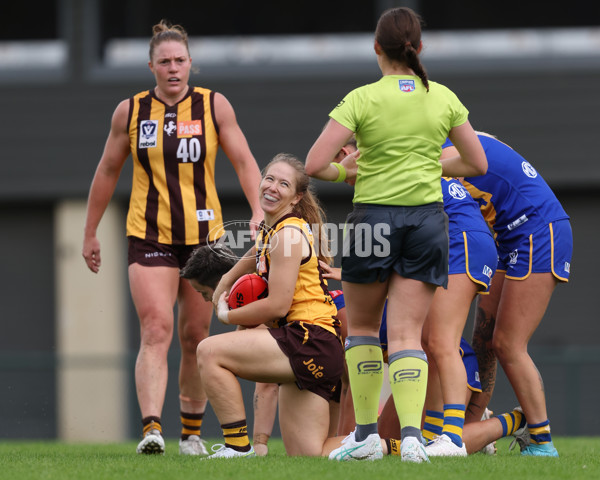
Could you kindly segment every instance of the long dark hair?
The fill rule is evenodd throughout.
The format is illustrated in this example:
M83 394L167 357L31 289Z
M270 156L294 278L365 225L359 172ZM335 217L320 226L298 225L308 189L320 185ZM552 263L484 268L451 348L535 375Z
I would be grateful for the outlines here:
M429 87L427 73L420 60L418 50L421 43L421 30L422 20L420 16L411 9L406 7L387 9L380 17L375 32L375 39L378 43L387 57L391 60L405 64L417 74L428 91Z

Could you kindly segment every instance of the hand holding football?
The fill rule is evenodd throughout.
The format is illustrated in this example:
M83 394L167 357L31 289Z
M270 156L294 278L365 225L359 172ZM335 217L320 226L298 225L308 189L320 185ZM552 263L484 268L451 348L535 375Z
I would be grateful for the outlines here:
M241 276L233 285L229 293L228 304L230 309L236 309L260 299L267 297L268 293L268 282L262 277L254 273ZM256 326L243 325L247 328L252 328Z

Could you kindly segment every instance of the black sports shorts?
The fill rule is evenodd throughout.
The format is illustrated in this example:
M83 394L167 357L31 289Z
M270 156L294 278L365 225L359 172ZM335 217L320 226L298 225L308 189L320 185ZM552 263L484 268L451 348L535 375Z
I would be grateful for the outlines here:
M393 270L404 278L409 278L440 286L446 287L448 275L448 218L443 208L443 202L416 206L395 206L364 204L355 204L353 211L347 216L344 237L344 246L342 258L342 280L354 283L371 283L377 280L385 282Z

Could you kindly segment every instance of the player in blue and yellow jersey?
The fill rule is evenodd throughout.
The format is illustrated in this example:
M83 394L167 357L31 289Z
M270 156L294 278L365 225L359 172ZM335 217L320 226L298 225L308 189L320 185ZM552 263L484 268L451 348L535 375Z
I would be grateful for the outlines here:
M149 66L156 79L156 86L119 103L113 115L109 135L89 192L82 254L90 270L97 274L101 265L100 246L96 231L117 183L122 168L130 153L133 160L133 178L127 223L129 276L131 293L140 321L140 346L135 369L136 390L143 423L143 437L137 448L138 453L164 453L161 419L166 390L168 373L167 356L174 330L173 306L178 305L178 328L181 356L179 381L181 423L180 453L192 455L208 454L199 436L206 400L196 366L195 350L198 343L208 335L213 308L178 274L194 248L213 241L223 234L221 210L214 181L215 159L220 145L234 166L253 213L252 221L257 225L263 217L258 198L259 169L236 119L232 106L223 95L206 89L188 85L192 63L188 47L187 34L181 26L172 26L162 21L153 27Z
M324 215L309 187L309 178L302 163L290 154L278 154L265 169L259 189L259 196L265 219L257 237L256 244L222 279L215 291L213 299L219 320L226 324L249 326L265 323L269 328L244 329L209 337L199 343L197 351L198 365L205 390L222 427L225 443L219 448L213 446L214 455L208 458L246 457L254 455L248 436L245 409L238 377L257 382L279 384L279 422L284 445L289 455L322 456L329 429L329 401L334 394L344 367L343 347L335 308L318 262L329 261L325 238L320 234L321 245L316 243L311 228L323 232ZM254 272L269 280L268 297L229 311L226 293L242 274Z
M527 344L542 319L556 285L569 280L572 249L572 232L568 216L552 191L534 167L517 152L490 134L477 133L488 160L488 172L484 175L464 178L463 184L479 204L486 221L495 234L499 257L498 269L493 279L490 295L479 299L473 338L473 347L477 353L482 375L483 394L477 403L482 410L487 405L493 390L497 357L511 384L529 424L531 443L522 447L522 455L559 456L552 442L543 385L538 371L527 350ZM449 139L443 146L442 162L458 153ZM474 416L482 415L480 410Z
M449 264L447 289L437 289L427 316L423 331L423 346L428 355L431 370L439 380L443 405L443 413L426 407L426 411L433 416L443 415L443 428L441 433L431 440L426 449L429 456L467 456L467 450L462 441L462 432L464 425L466 408L464 387L467 381L464 365L458 352L463 332L471 305L478 293L487 293L497 265L497 252L493 238L479 210L477 203L457 179L443 177L441 181L444 203L444 208L449 220Z
M383 362L377 339L384 301L388 298L388 327L390 354L390 382L402 428L402 460L419 463L429 460L421 442L420 422L427 382L427 358L421 346L422 327L437 287L447 285L448 259L447 217L443 210L440 180L442 174L453 177L486 173L485 155L468 120L468 112L453 92L441 84L429 81L418 55L422 48L420 17L409 8L401 7L385 11L379 19L375 33L374 48L382 75L381 80L352 90L330 114L330 120L308 153L305 165L310 176L329 181L355 181L354 208L346 220L348 247L342 259L342 288L347 298L348 334L346 341L346 359L353 397L357 428L330 458L340 460L381 457L377 425L378 404L383 380ZM351 154L357 161L357 168L346 170L347 161L334 162L335 157L354 133L360 154ZM448 135L455 141L462 153L443 166L439 162L441 145Z

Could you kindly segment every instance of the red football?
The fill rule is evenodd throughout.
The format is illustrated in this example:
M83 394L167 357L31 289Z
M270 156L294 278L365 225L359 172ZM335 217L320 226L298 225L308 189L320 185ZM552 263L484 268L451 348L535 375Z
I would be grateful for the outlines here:
M268 285L265 279L256 274L245 274L238 279L233 285L229 293L228 302L230 309L234 309L246 305L259 299L265 298L268 294Z

